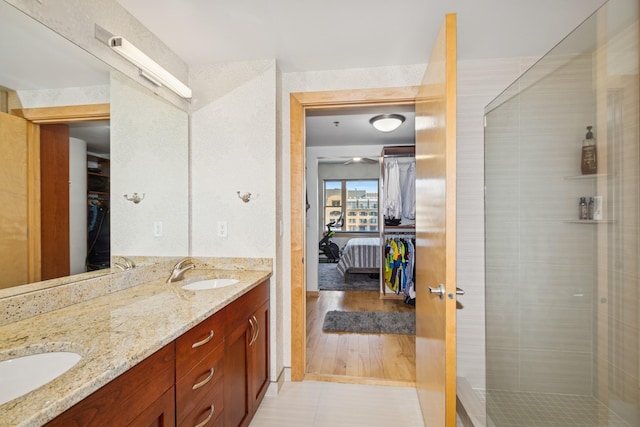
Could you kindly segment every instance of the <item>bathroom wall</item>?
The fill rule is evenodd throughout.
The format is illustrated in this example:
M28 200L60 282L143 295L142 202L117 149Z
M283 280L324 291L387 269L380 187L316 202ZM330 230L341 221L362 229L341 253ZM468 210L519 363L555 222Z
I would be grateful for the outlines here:
M487 115L486 140L486 246L487 389L548 392L590 395L592 388L592 358L595 251L595 227L591 224L567 222L578 219L578 197L595 195L594 180L565 178L580 175L581 142L586 133L586 126L595 124L595 94L592 83L592 55L572 56L549 56L536 64L535 71L525 74L512 89L517 96L503 95L507 101Z
M156 96L116 71L111 77L111 153L110 205L111 213L111 251L112 255L135 256L167 256L182 257L189 255L189 167L188 114L174 105ZM135 193L144 198L138 204L126 199L125 194L130 198Z
M275 61L258 61L226 64L222 70L217 65L212 67L216 79L209 79L202 70L197 70L191 81L209 81L214 88L219 81L225 82L224 75L236 76L243 74L237 70L250 70L235 87L193 112L191 119L191 183L192 205L192 255L197 256L256 257L275 257L276 240L275 231L275 116ZM217 234L217 222L226 222L228 235L224 237ZM245 203L238 197L238 193L251 193L251 202Z
M628 22L628 17L635 17L635 21L605 43L601 43L595 53L595 80L598 86L597 109L599 136L599 159L598 172L604 175L597 181L597 192L604 197L606 226L599 226L596 237L598 254L597 299L593 309L596 326L594 333L594 395L633 425L640 421L640 353L640 304L639 299L640 267L640 199L639 97L638 60L639 47L638 2L616 2L607 9L606 22Z
M194 100L191 118L191 146L190 175L192 256L199 257L276 258L277 230L278 222L276 200L276 102L277 68L274 60L266 60L202 65L192 68L190 82L198 96ZM271 280L271 381L278 379L283 369L283 336L281 307L286 304L282 299L282 284L278 279L277 265L274 261L274 275ZM226 222L227 236L218 236L217 222ZM245 204L236 193L251 193L251 200Z

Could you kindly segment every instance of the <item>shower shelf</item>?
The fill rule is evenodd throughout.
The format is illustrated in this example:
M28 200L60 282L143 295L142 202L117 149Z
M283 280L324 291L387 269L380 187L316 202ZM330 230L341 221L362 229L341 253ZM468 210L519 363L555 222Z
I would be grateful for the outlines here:
M563 221L566 223L587 224L606 224L613 223L613 221L611 220L578 220L568 219Z
M565 176L564 179L569 180L584 180L589 179L604 178L610 176L607 174L586 174L588 175L583 175Z

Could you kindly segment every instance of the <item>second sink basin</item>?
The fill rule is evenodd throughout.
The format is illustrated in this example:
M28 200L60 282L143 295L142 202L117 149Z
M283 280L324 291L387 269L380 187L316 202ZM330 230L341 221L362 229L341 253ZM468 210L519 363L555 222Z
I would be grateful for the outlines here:
M200 290L215 289L222 288L227 286L234 285L240 281L236 279L226 278L217 278L215 279L210 279L193 282L186 285L182 286L182 289L189 290Z
M45 384L61 375L72 367L81 359L81 355L73 352L61 352L56 352L40 353L16 358L8 360L0 361L0 405L23 395Z

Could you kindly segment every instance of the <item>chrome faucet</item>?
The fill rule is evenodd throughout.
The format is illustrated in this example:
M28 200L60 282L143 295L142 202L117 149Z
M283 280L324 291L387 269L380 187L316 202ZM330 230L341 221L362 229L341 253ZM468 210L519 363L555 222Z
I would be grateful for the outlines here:
M190 258L186 258L177 262L173 268L170 276L165 283L173 283L171 282L182 280L185 272L190 269L194 269L195 265Z
M114 266L124 271L129 270L134 268L135 266L134 262L130 259L123 256L119 256L118 258L123 262L116 262L115 261Z

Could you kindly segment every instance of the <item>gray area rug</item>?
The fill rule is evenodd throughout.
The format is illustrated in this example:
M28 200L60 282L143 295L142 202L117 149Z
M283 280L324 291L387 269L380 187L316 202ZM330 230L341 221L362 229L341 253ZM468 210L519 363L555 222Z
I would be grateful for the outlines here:
M330 311L326 313L323 325L323 331L328 332L342 332L365 333L388 334L402 334L415 335L415 312L368 312Z
M370 278L368 274L349 274L349 283L344 283L344 278L336 269L337 263L319 263L318 270L318 290L324 290L347 291L353 290L358 291L378 291L380 288L379 278Z

